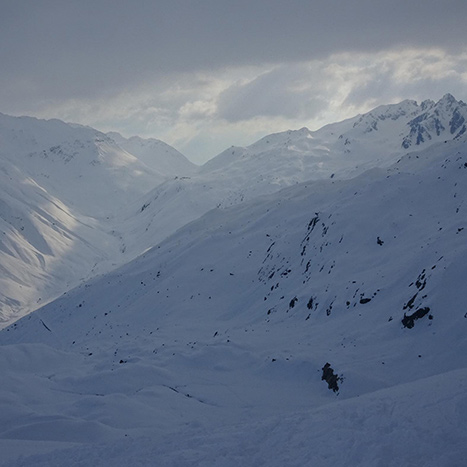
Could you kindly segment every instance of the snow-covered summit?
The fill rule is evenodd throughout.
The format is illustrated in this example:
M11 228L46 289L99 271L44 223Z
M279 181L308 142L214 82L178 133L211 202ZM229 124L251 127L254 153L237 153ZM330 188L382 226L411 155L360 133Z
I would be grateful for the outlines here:
M437 103L430 102L426 105L423 112L408 123L410 130L409 134L404 139L402 145L406 149L414 145L420 145L429 141L436 141L454 139L459 139L466 136L467 105L461 101L457 101L452 95L447 94Z
M111 138L92 128L67 124L58 120L43 120L27 117L12 117L0 115L0 160L7 160L24 174L32 178L49 193L67 204L86 214L107 216L113 210L143 194L165 179L163 175L148 167L137 158L116 144Z
M418 146L439 141L461 138L466 131L467 105L461 101L457 101L451 94L447 94L437 102L426 100L419 105L416 101L407 100L397 104L381 106L361 116L353 125L353 129L358 129L362 133L378 132L382 133L390 131L394 137L392 143L401 145L404 150L414 146ZM346 137L351 139L352 135L347 132ZM391 122L399 122L391 125Z
M160 140L152 138L142 138L138 136L133 136L129 138L125 138L117 132L111 132L106 134L111 138L121 147L136 157L149 167L168 177L179 176L186 176L192 174L196 171L197 166L191 162L181 153L171 146Z
M336 123L330 124L314 132L306 128L295 131L291 130L266 136L257 142L245 148L230 148L207 163L201 169L203 173L214 172L218 174L236 174L239 165L250 175L273 177L277 183L291 184L298 180L317 179L330 177L345 178L356 175L372 167L381 166L388 166L409 150L446 140L460 139L466 135L467 105L448 94L437 102L427 100L419 104L413 100L406 100L398 104L382 105L367 113Z

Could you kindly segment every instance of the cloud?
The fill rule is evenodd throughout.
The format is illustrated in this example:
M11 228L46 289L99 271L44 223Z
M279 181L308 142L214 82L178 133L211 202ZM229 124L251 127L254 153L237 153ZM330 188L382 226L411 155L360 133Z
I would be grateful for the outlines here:
M465 21L467 6L466 0L394 0L390 2L375 0L295 0L288 2L281 0L157 0L115 1L3 0L0 19L0 60L0 112L66 120L93 126L100 129L163 139L200 163L232 144L247 144L266 133L305 126L313 128L369 110L377 105L406 99L437 99L447 92L467 101L467 51L465 43Z
M294 119L315 117L326 105L318 70L308 64L287 64L273 69L260 75L251 81L244 83L235 83L219 95L217 103L217 116L231 122L251 119L255 117L281 117Z
M378 105L397 102L407 98L419 100L438 99L448 91L459 99L467 101L467 49L459 54L450 54L438 48L426 49L393 49L376 53L350 53L336 54L324 59L276 65L269 64L243 67L235 67L196 73L174 74L114 95L88 99L69 99L50 102L41 109L36 109L36 117L54 117L89 125L105 131L116 130L127 136L137 134L144 137L156 137L173 145L197 162L202 163L231 145L246 145L269 133L307 126L312 129L367 111Z
M456 56L439 49L416 49L390 50L373 54L363 53L349 53L333 55L326 59L294 64L283 64L263 73L248 81L234 83L219 95L217 101L217 116L232 123L249 120L258 117L279 117L290 120L319 121L324 117L329 118L329 112L349 116L380 104L399 101L408 98L419 100L430 98L437 99L448 91L462 99L467 98L467 49Z
M345 74L345 79L353 84L342 105L353 107L372 106L376 104L394 102L408 98L418 100L423 100L427 98L438 99L448 91L460 99L467 99L467 48L458 55L451 55L440 49L409 49L371 55L362 55L358 61L363 65L359 71L345 65L355 61L355 56L342 58L341 65Z
M263 64L276 65L324 59L333 54L347 52L377 52L398 46L411 47L440 47L451 52L464 45L467 4L464 0L395 0L388 2L369 0L295 0L291 2L280 0L201 0L197 1L183 0L159 1L141 0L130 2L108 0L82 1L43 0L39 2L24 0L3 0L0 21L0 42L5 45L0 50L0 85L2 102L10 109L25 108L31 100L40 102L63 99L91 99L118 94L178 73L195 73Z

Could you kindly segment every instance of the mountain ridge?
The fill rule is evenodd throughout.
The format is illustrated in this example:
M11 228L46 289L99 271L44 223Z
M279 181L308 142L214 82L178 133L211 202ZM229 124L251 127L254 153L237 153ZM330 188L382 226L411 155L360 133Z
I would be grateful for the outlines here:
M121 239L115 235L115 226L112 219L117 212L177 172L177 166L166 174L162 166L159 171L150 168L103 133L89 127L66 123L59 120L42 120L31 117L11 117L0 114L0 223L2 234L0 241L0 266L3 271L0 281L0 321L3 325L34 309L90 276L110 269L126 261ZM164 145L164 151L168 151L169 145Z
M187 159L187 158L174 148L160 140L153 138L142 138L138 136L133 136L129 138L125 138L117 132L110 132L106 134L111 138L121 147L137 157L149 167L155 170L160 171L167 177L182 176L187 176L194 173L198 167Z

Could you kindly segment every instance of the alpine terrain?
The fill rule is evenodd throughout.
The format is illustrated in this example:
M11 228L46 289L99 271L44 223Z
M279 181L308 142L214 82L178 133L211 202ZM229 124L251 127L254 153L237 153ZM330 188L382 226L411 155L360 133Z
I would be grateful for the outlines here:
M271 135L246 148L231 147L198 169L162 142L102 133L56 121L47 122L2 116L1 139L2 304L4 317L19 316L35 308L20 291L49 292L50 302L0 331L0 466L312 466L461 466L465 463L467 422L467 105L448 94L439 101L403 101L312 132L305 128ZM160 166L149 156L159 150Z
M115 229L114 214L178 172L185 174L195 171L195 166L175 150L161 142L153 141L152 159L145 157L146 163L124 149L108 136L90 128L67 124L57 120L45 121L27 117L15 118L0 114L0 312L0 325L5 325L99 272L107 271L129 260L124 243ZM156 170L150 166L159 165L160 169ZM118 134L119 141L126 142ZM148 246L142 246L141 252Z

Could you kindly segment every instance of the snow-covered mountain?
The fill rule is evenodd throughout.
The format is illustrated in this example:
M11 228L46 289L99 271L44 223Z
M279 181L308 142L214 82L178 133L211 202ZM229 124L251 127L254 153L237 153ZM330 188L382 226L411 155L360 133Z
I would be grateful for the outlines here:
M84 214L95 216L106 216L148 191L166 179L164 174L149 168L136 157L120 147L108 136L91 128L67 124L58 120L40 120L28 117L11 117L0 114L0 157L17 167L23 174L32 178L51 195Z
M86 278L111 269L135 257L166 238L178 229L214 208L225 208L309 180L352 178L373 167L387 167L406 153L441 141L460 140L465 137L467 105L446 94L439 102L425 101L418 105L414 100L380 107L364 115L325 127L315 132L304 129L270 135L246 148L232 147L210 161L199 170L177 151L161 141L135 137L127 139L116 133L104 134L94 129L55 120L45 121L26 117L16 118L0 115L0 160L3 182L0 188L0 220L3 232L0 251L0 266L5 272L0 279L0 319L5 323L25 314Z
M390 165L409 149L413 150L437 142L461 138L466 133L467 104L456 100L452 95L447 94L437 103L427 100L418 105L416 101L407 100L398 104L381 106L365 114L341 122L328 125L316 131L311 131L305 128L295 131L288 131L267 136L247 148L231 148L205 164L202 169L204 173L221 172L226 177L231 177L241 166L245 172L245 165L255 178L269 177L271 182L283 185L288 185L310 179L319 179L328 177L347 178L358 174L372 167Z
M164 145L164 152L174 156L174 167L171 168L167 157L158 170L149 167L136 156L131 154L106 135L91 128L67 124L58 120L45 121L27 117L11 117L0 114L0 272L0 325L16 319L67 290L84 279L115 267L132 258L125 254L124 241L118 236L113 222L114 214L180 170L184 173L193 165L186 160L183 171L183 156ZM142 244L136 254L144 250L146 246ZM149 146L145 154L149 157Z
M467 410L467 333L465 278L467 274L467 139L455 133L455 140L424 144L383 168L375 167L355 177L338 177L307 181L230 208L209 211L127 265L79 287L0 332L1 372L0 440L5 466L113 465L314 465L363 466L386 465L462 465L466 456Z
M440 102L425 101L419 105L413 101L380 107L366 114L312 132L305 128L267 136L247 148L232 147L210 161L199 171L179 152L162 142L135 137L127 139L116 133L104 134L93 129L56 120L46 121L26 117L16 118L0 115L0 159L5 177L1 187L3 235L0 264L7 272L3 277L0 301L2 320L6 322L26 313L83 279L108 270L131 259L213 208L225 208L307 180L344 179L356 176L373 167L387 167L406 153L441 141L458 140L465 136L467 105L447 94ZM58 204L66 216L57 224L52 213ZM46 254L36 247L37 239L49 248ZM47 221L43 221L43 210L50 214ZM26 231L25 223L35 228ZM22 187L23 195L18 194L18 187Z
M116 142L119 146L135 156L149 167L157 171L161 172L166 176L187 176L192 174L196 171L197 166L189 161L185 156L175 149L162 141L153 138L145 139L135 136L129 138L125 138L117 132L111 132L106 134Z
M119 261L117 255L111 255L111 251L118 252L119 244L118 240L105 232L98 220L75 211L53 196L13 165L4 160L1 165L0 176L0 325L14 320L73 286L80 280L93 274L97 265L115 256L111 261Z
M269 135L248 147L231 147L209 161L196 174L166 181L120 214L118 225L121 232L130 232L125 246L134 252L141 243L148 245L157 243L188 222L196 219L213 208L225 208L308 180L343 179L354 177L374 167L387 167L409 152L440 142L463 139L466 135L467 105L448 94L437 102L425 101L420 104L409 100L393 105L381 106L366 114L326 126L316 131L311 131L306 128Z

